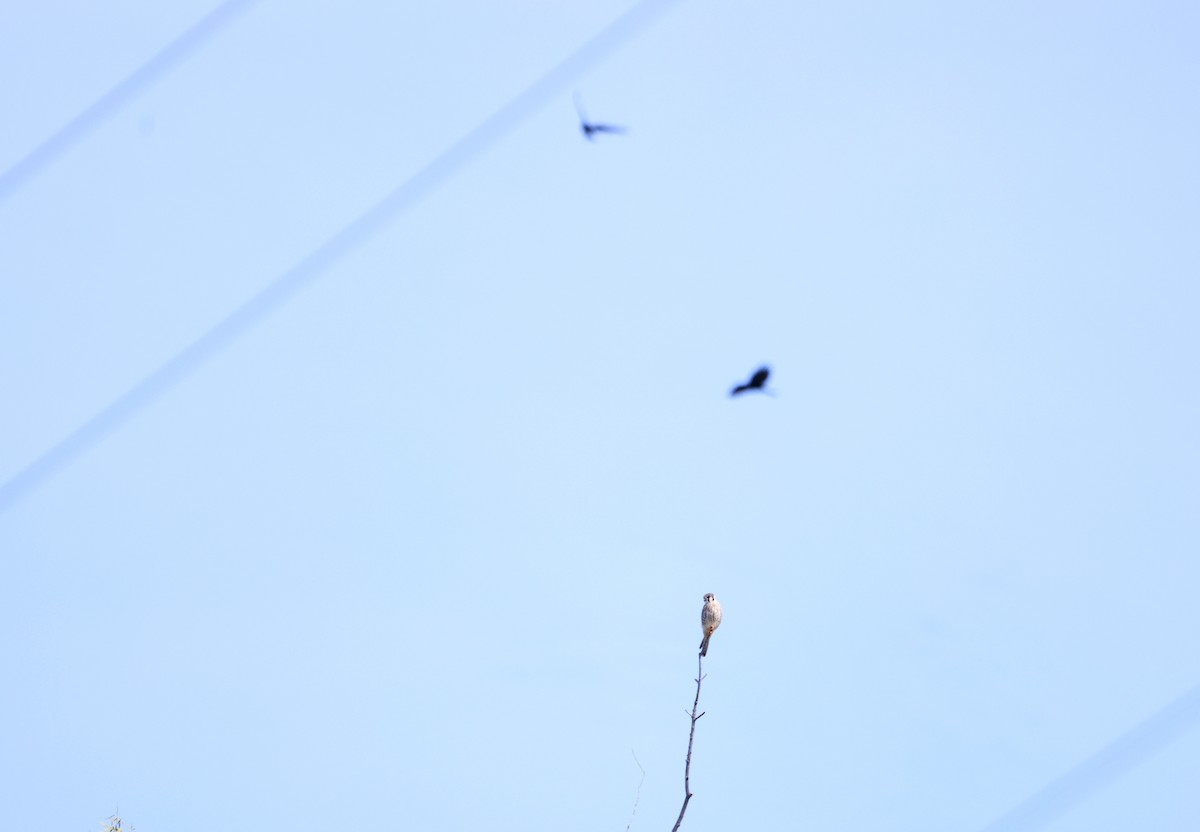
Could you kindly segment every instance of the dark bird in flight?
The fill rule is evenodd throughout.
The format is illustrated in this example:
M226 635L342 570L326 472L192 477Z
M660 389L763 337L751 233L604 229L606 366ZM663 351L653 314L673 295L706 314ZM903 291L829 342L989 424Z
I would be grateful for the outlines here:
M578 93L576 93L574 99L576 109L580 119L580 128L585 138L589 141L594 141L594 135L598 133L623 134L627 131L624 127L589 121L581 104Z
M748 382L736 386L731 390L730 397L735 396L748 391L761 391L766 392L765 386L771 370L767 366L763 366L756 370Z

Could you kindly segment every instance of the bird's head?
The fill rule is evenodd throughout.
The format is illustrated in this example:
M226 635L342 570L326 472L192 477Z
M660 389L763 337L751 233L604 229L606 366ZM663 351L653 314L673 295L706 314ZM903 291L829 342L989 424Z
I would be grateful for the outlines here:
M711 593L706 593L704 596L704 600L706 603L710 601L715 601L715 595Z

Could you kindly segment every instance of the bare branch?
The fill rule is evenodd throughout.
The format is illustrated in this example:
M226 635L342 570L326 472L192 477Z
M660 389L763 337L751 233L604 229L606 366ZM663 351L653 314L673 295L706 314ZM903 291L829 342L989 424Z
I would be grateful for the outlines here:
M698 662L697 689L692 711L690 715L691 725L685 767L685 797L678 817L671 832L678 832L682 822L688 803L693 795L690 789L690 768L696 722L704 713L697 714L701 683L704 677L702 670L702 657L698 655Z
M640 793L645 777L645 771L638 760L635 753L631 749L631 753L642 774L636 793L633 808L625 832L629 832L640 801Z

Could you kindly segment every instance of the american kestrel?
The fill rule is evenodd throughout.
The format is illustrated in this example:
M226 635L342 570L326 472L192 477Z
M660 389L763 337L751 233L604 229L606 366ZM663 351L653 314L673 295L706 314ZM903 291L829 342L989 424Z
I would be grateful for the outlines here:
M701 621L704 638L700 645L700 656L706 656L710 637L720 625L722 616L721 605L712 593L706 593L704 597L704 603L701 616Z
M595 133L601 133L622 134L626 132L625 128L619 126L589 121L582 107L578 94L576 92L575 99L575 104L580 120L580 126L583 134L588 141L593 141Z
M762 366L754 373L748 382L738 385L731 390L730 396L732 397L748 391L756 391L768 392L765 386L770 373L770 368L767 366Z

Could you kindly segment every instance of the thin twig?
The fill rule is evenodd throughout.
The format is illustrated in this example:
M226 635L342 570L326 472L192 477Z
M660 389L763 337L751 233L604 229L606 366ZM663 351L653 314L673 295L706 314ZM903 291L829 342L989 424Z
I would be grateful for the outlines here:
M640 793L645 777L645 771L638 760L635 753L631 748L631 753L642 774L635 796L635 800L631 814L625 832L629 832L640 801Z
M678 832L682 822L688 803L693 795L690 789L690 767L696 722L704 715L703 711L697 715L701 683L704 677L702 671L702 658L698 655L697 691L690 717L691 723L685 769L685 797L678 817L671 832Z

